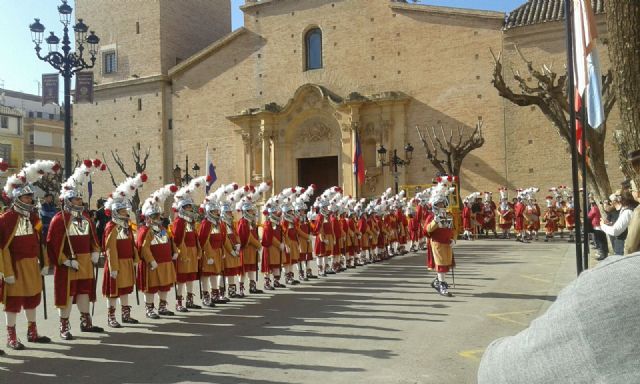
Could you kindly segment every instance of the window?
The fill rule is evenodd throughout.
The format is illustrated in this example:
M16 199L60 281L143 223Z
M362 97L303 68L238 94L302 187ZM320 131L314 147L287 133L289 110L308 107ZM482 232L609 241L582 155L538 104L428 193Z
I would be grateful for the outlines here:
M34 116L34 112L33 111L29 111L28 113L28 117L31 118L35 117Z
M55 117L54 114L49 113L48 115L50 120L54 120Z
M42 112L37 112L36 114L37 118L42 118L43 116Z
M136 22L136 34L140 34L140 23L138 22Z
M117 71L116 52L114 51L110 51L108 52L104 52L103 55L103 73L108 74L114 73Z
M4 159L6 162L11 163L11 145L9 144L0 144L0 158Z
M34 134L32 134L34 133L30 134L29 139L29 144L32 145L34 144Z
M140 98L139 97L137 101L138 105L138 111L141 111L142 109L142 99Z
M322 60L322 31L318 28L314 28L307 32L305 39L305 44L306 64L305 69L308 70L319 69L323 67Z
M8 116L1 116L0 119L0 127L3 128L8 129L9 126L8 121Z

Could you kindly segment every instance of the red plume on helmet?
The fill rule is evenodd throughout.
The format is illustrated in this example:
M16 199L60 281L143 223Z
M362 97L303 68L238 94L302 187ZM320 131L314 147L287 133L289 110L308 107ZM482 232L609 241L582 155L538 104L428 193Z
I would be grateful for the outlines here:
M140 178L143 183L147 181L148 179L148 178L147 174L143 173L142 173L140 177Z
M85 167L90 168L93 166L93 162L91 160L87 159L86 158L83 162L83 165L84 163Z
M102 165L102 161L99 159L94 159L93 162L93 166L97 168L98 168Z
M172 193L176 193L178 191L178 187L176 185L172 185L170 186L170 190Z

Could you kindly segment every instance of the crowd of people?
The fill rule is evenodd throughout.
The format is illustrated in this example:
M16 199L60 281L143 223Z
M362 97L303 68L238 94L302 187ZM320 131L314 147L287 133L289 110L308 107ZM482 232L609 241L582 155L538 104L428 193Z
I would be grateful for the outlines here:
M59 164L49 161L37 161L7 179L3 197L10 199L10 207L0 218L0 300L4 303L7 326L7 347L18 350L25 348L16 331L17 315L24 310L27 320L27 342L48 343L51 339L38 333L35 311L42 299L44 276L53 273L54 302L59 314L59 337L72 341L70 316L74 303L80 312L80 332L105 332L102 327L94 325L89 306L97 301L99 265L104 263L101 292L107 303L107 326L115 328L139 322L131 316L130 294L143 293L147 319L175 315L168 305L168 296L172 289L175 294L175 311L182 312L216 306L247 295L264 293L257 286L260 277L263 290L274 290L384 260L411 250L428 249L427 265L438 274L430 285L441 295L450 296L445 276L455 264L451 247L455 236L448 198L453 189L454 178L439 178L437 184L411 199L406 199L404 191L394 195L390 188L377 198L358 200L345 195L340 187L333 187L319 193L314 186L286 188L268 199L261 208L263 219L259 225L258 204L270 189L269 184L239 186L233 183L214 188L200 204L193 199L198 190L211 186L206 177L199 177L182 187L167 185L151 194L143 203L137 216L132 211L131 199L148 178L145 174L138 174L120 184L94 215L90 215L83 199L83 192L92 174L106 168L99 160L85 160L62 185L59 197L62 209L57 211L51 194L45 195L38 211L35 206L33 182L44 175L59 172ZM168 224L165 203L173 196L172 221ZM116 316L116 307L119 303L121 313L120 322ZM312 273L312 263L315 259L318 275Z
M44 276L53 273L55 305L59 315L59 334L62 339L73 340L69 317L74 303L79 308L81 332L104 332L103 328L93 324L90 307L97 299L99 266L103 265L101 292L107 303L106 325L115 328L139 322L131 316L130 294L143 293L146 318L154 319L196 309L208 308L264 291L258 288L259 279L264 290L274 290L384 260L409 251L427 250L427 268L437 273L430 285L441 295L451 297L446 276L454 267L455 219L449 200L457 182L456 177L438 177L432 186L407 199L404 191L394 195L390 188L376 198L359 200L343 194L341 187L332 187L320 193L315 186L285 188L279 193L271 193L269 184L239 186L234 183L222 185L210 191L211 184L206 177L197 177L184 186L167 185L150 194L137 212L132 212L132 198L148 179L144 173L125 179L94 212L88 211L82 195L91 175L106 168L98 159L84 161L62 185L59 197L61 209L57 209L52 193L46 194L36 210L32 183L42 176L59 172L59 164L49 161L37 161L7 179L3 194L10 202L10 209L0 216L0 300L4 303L9 349L23 349L24 345L16 335L17 314L24 310L27 318L27 341L37 343L51 342L49 338L38 333L35 312L42 299ZM537 204L535 196L539 188L517 190L517 197L510 202L505 188L501 188L499 206L493 202L491 193L474 193L465 198L461 216L463 237L470 240L482 233L509 238L513 227L517 241L537 240L539 231L543 228L546 242L567 230L569 242L574 238L573 204L567 187L550 188L544 212ZM589 213L594 240L606 258L608 234L616 254L635 252L638 247L639 216L632 199L638 200L638 188L631 182L630 189L616 192L604 206L608 216L602 219L596 203ZM175 297L174 311L169 308L168 296L173 289ZM199 190L207 190L201 204L194 199ZM170 198L173 202L169 213L164 210ZM117 304L121 313L120 322L116 316ZM318 275L312 273L314 261Z

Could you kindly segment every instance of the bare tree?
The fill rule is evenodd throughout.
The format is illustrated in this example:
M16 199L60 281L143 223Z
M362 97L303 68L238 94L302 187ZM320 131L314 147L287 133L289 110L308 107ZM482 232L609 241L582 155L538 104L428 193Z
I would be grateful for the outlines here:
M148 159L150 155L150 146L145 151L143 155L141 151L141 145L138 141L132 148L132 155L134 162L134 171L129 172L120 156L117 152L111 151L111 156L125 178L134 177L138 174L146 171ZM135 213L140 205L140 198L137 189L132 200L132 208ZM107 169L109 172L113 186L117 187L119 184L113 174L111 167L108 166ZM103 159L107 159L103 152L102 155Z
M485 141L482 130L483 125L483 121L478 121L473 131L470 135L466 135L463 126L458 126L456 132L451 128L446 133L442 123L437 130L433 125L429 131L426 127L423 131L418 125L416 129L426 153L427 160L441 173L455 176L459 176L462 163L467 154L476 149L482 147ZM443 156L442 160L439 155Z
M567 76L566 72L560 75L552 70L549 66L543 64L540 70L534 68L532 61L526 59L517 46L516 51L526 66L526 70L533 80L528 80L520 75L519 71L512 69L514 80L520 91L514 91L506 82L503 76L502 58L502 51L497 56L491 51L495 64L492 83L502 97L519 106L536 106L552 122L560 136L564 141L568 151L571 135L569 117L569 108L567 92ZM609 196L611 187L604 159L604 148L607 129L606 124L598 129L584 128L585 134L589 147L587 169L587 179L590 187L594 193L601 197ZM603 78L602 87L605 118L609 115L616 101L616 97L612 92L611 86L613 78L611 70Z
M620 127L613 136L618 148L621 167L624 175L640 184L640 174L636 174L626 159L628 151L640 149L640 71L637 70L640 66L640 1L606 1L605 5L609 46L609 55L611 64L616 74L613 88L619 100L619 107L621 119Z

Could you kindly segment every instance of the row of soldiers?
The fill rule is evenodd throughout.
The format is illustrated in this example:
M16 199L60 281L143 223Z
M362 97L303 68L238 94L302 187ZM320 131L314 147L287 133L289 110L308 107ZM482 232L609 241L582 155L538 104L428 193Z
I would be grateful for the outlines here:
M512 201L508 201L507 188L503 187L499 189L500 197L499 206L493 201L491 192L474 192L464 199L464 206L461 214L462 218L463 238L470 239L480 233L486 233L493 232L494 237L498 238L497 227L501 232L500 237L504 239L510 239L512 229L514 230L516 241L525 242L532 240L538 240L538 235L544 222L545 243L554 237L557 232L562 239L565 228L569 235L569 241L574 241L574 212L571 194L565 185L549 188L549 195L545 197L546 207L543 211L535 198L540 188L533 187L516 190L517 196Z
M222 185L206 196L202 204L195 203L194 196L200 189L211 185L206 177L197 177L181 189L169 184L152 193L142 204L140 223L131 219L131 199L147 180L145 173L128 178L116 188L105 204L105 213L111 217L100 240L85 209L83 194L92 174L107 169L99 159L84 161L62 185L60 196L63 208L52 220L47 233L41 233L41 223L34 209L34 194L32 183L44 175L59 172L59 164L49 161L38 161L9 178L2 194L12 201L11 209L0 217L0 299L5 305L9 349L23 349L24 345L16 335L16 315L24 310L28 321L27 341L37 343L49 343L50 339L37 333L35 310L43 298L44 276L53 273L55 305L59 313L59 335L64 340L73 340L69 318L74 303L80 311L80 332L103 332L104 329L93 324L90 305L96 302L98 267L102 254L104 258L102 293L107 300L107 326L115 328L139 322L131 316L130 294L143 292L147 318L175 315L168 307L168 294L173 288L176 298L175 311L182 312L225 303L231 299L244 297L247 283L251 294L263 293L257 286L258 277L262 274L264 290L273 290L313 278L312 262L315 257L319 276L324 276L385 259L404 252L407 242L413 250L428 245L428 266L439 274L431 285L441 294L450 296L444 276L453 265L451 246L453 232L450 218L446 212L450 188L446 181L408 202L403 193L394 195L388 190L381 196L368 202L344 196L340 187L326 189L308 209L311 197L316 193L315 186L287 188L268 199L262 208L263 222L260 226L257 203L270 188L269 184L240 187L236 184ZM165 203L172 195L174 219L167 228L163 224ZM121 308L121 323L115 318L118 301ZM195 304L196 288L202 305ZM241 216L238 220L233 219L236 212Z

